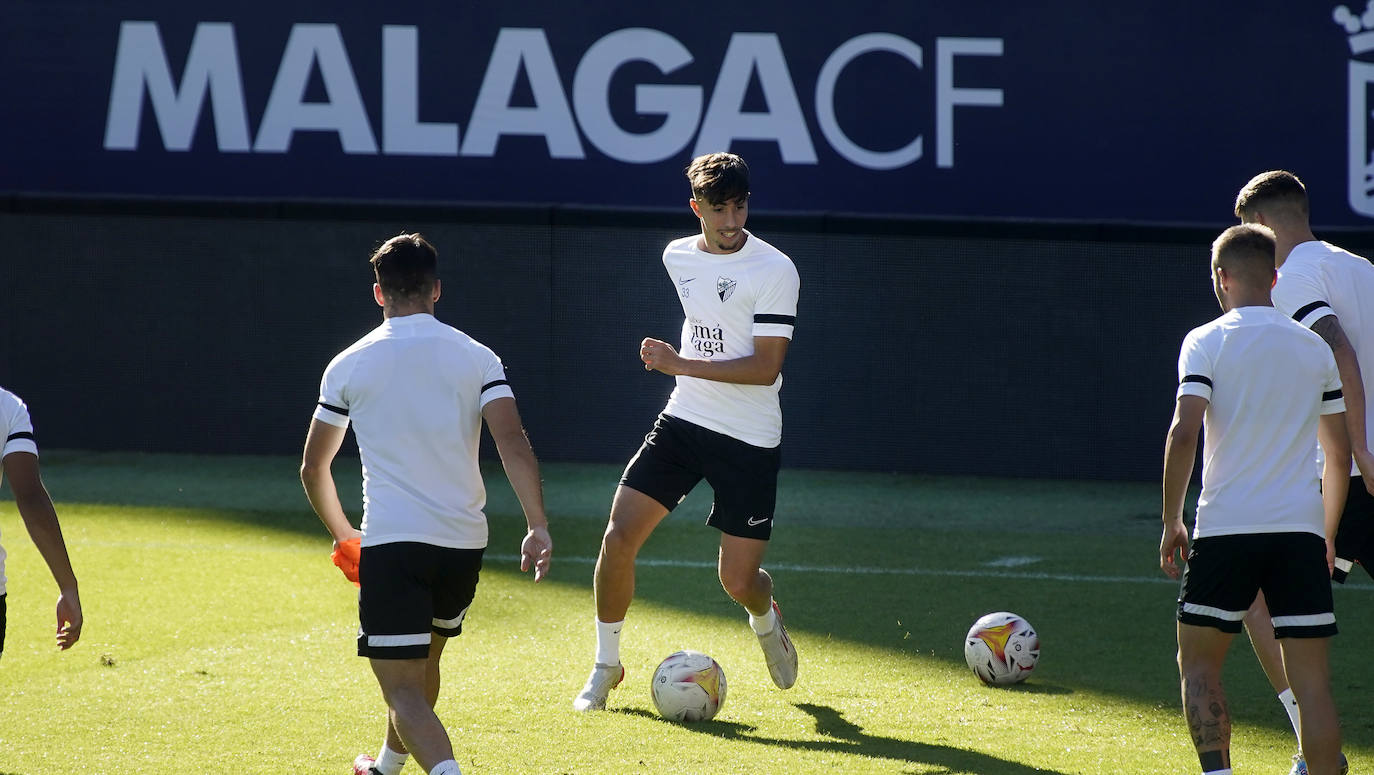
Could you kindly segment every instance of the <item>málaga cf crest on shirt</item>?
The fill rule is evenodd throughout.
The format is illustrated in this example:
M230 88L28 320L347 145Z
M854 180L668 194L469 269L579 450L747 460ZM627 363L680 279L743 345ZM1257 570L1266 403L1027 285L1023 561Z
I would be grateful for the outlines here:
M678 352L695 359L728 360L750 357L760 336L791 338L795 324L799 286L798 272L787 256L753 234L732 254L712 254L705 251L700 233L671 241L664 249L663 263L684 312ZM750 385L726 383L679 375L664 413L759 447L772 448L781 442L781 408L777 397L782 381L780 376L770 385Z

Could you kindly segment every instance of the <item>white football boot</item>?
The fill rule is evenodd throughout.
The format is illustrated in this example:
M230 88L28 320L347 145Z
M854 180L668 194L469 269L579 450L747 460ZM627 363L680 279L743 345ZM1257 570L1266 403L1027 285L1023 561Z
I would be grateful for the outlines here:
M772 604L776 625L769 633L757 636L766 661L770 676L775 684L781 689L791 688L796 683L798 672L798 655L783 624L782 616L776 601Z
M609 692L623 681L625 673L622 664L608 665L596 662L586 684L573 702L573 707L575 711L601 710L605 708Z

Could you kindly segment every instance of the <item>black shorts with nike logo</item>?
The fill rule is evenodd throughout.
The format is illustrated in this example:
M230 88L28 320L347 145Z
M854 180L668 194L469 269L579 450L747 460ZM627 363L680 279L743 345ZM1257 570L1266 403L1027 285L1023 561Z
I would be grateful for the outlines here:
M620 484L645 494L672 511L703 477L714 490L714 503L706 523L728 535L763 540L770 539L776 502L777 477L781 460L780 446L771 448L759 447L669 415L660 414L643 444L628 464L620 480Z

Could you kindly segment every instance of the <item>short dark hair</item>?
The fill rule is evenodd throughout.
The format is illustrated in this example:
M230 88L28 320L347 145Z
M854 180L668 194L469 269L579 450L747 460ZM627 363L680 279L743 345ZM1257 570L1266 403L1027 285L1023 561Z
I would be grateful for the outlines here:
M376 281L387 299L408 300L423 296L432 292L437 275L437 250L419 233L402 233L386 241L374 252L369 260L375 271Z
M1239 192L1235 201L1234 214L1243 220L1257 211L1277 206L1284 209L1292 208L1302 215L1307 216L1309 212L1308 198L1304 185L1296 175L1284 170L1273 170L1256 175Z
M699 156L691 161L685 172L690 184L693 198L700 203L720 204L733 201L747 200L750 191L748 166L739 155L725 152L718 152Z
M1249 284L1267 289L1271 286L1275 271L1275 236L1270 228L1257 224L1248 223L1230 227L1217 237L1212 246L1212 265L1224 267L1228 273Z

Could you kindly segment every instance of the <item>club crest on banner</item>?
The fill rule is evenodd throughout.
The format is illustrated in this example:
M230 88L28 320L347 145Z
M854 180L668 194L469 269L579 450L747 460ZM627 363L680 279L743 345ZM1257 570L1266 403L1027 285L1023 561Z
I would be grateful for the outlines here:
M1336 6L1331 17L1346 31L1352 57L1348 63L1348 198L1351 209L1362 215L1374 217L1374 151L1370 145L1370 133L1371 117L1369 99L1370 88L1374 81L1374 62L1360 60L1356 58L1374 51L1374 0L1370 0L1363 14L1357 15L1345 5Z

